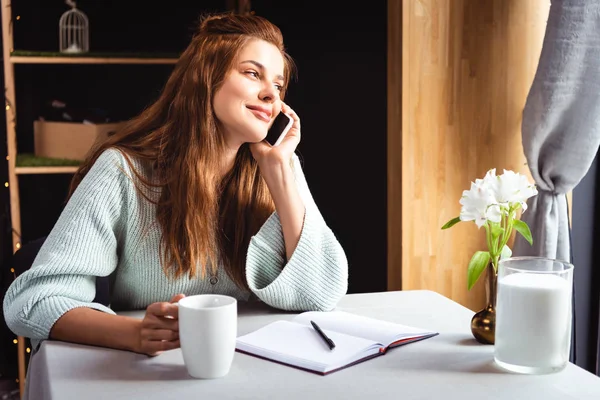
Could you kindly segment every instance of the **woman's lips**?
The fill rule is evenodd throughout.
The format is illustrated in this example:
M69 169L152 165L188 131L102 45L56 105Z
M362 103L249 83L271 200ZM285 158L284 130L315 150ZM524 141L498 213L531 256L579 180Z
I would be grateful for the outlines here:
M258 118L266 122L270 122L271 118L271 114L270 112L258 107L254 107L248 106L247 108Z

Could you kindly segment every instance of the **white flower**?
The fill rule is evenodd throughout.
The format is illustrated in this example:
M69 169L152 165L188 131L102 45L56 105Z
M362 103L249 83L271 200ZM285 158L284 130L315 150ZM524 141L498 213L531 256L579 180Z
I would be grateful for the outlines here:
M495 176L495 169L489 172L484 179L488 181L497 203L509 207L519 202L524 212L527 208L527 199L538 194L535 186L528 181L526 176L509 170L504 170L503 174L499 176Z
M474 182L472 182L470 190L465 190L460 201L461 207L460 218L461 221L470 221L474 220L478 227L485 225L486 221L501 222L501 211L490 187L489 180L482 179L478 179Z

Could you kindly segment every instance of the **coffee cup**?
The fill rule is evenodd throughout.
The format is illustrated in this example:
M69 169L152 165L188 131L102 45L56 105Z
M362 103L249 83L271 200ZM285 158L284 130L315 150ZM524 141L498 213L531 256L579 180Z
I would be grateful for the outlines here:
M178 302L179 314L179 334L182 354L189 375L195 378L210 379L223 377L228 374L232 364L235 351L237 332L237 300L232 297L223 295L204 294L185 297Z

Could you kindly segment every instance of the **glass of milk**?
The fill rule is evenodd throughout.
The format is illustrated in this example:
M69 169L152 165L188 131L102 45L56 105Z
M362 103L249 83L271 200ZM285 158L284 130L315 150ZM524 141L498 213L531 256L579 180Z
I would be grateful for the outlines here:
M563 261L536 257L515 257L501 260L498 266L496 320L494 354L495 362L504 369L519 373L538 374L561 371L568 364L571 343L572 305L573 265Z

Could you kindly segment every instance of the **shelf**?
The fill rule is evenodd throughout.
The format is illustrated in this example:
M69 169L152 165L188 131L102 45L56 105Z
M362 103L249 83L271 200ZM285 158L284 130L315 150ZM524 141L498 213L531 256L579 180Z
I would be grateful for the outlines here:
M16 167L14 172L18 175L45 174L73 174L77 171L78 167L76 166L49 166L45 167L41 166L39 167Z
M16 175L35 174L64 174L75 173L79 167L80 161L42 157L36 157L35 155L28 153L18 154L17 157L15 171Z
M40 52L15 50L11 52L10 61L14 64L156 64L174 64L177 62L179 55L170 53L122 53L90 52L83 54L65 54L58 52Z

